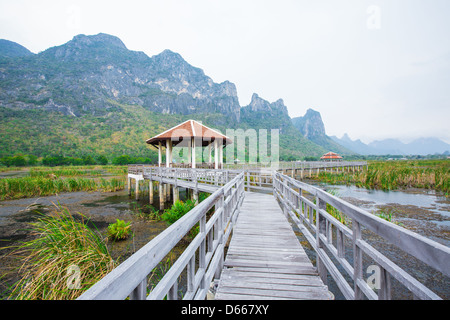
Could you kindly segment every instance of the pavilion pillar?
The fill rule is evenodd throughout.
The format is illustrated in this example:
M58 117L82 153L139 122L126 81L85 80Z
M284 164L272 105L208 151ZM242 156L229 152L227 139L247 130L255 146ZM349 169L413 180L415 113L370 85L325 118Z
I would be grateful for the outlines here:
M213 168L218 169L219 167L219 158L218 143L217 139L214 139L214 153L215 163L215 167Z
M189 140L187 148L187 163L191 165L192 168L192 141L190 137ZM184 150L183 152L183 157L184 155Z
M172 160L172 142L169 138L169 140L166 140L166 167L169 168Z
M128 195L131 196L131 179L128 175L127 179L127 183Z
M219 143L219 168L222 169L223 169L223 141L224 140L220 139L221 141Z
M195 149L196 145L195 141L195 137L193 137L191 138L192 158L192 168L196 168L196 154Z
M208 163L211 164L212 162L212 146L211 148L212 140L208 145L208 153L209 155L208 159Z
M161 167L162 161L162 148L161 141L158 141L158 167Z

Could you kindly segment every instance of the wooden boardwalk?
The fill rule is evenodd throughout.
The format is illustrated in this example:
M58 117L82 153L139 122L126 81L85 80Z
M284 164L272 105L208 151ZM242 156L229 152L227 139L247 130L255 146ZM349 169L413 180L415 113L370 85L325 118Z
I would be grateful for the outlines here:
M224 264L224 269L221 275L215 298L219 300L226 299L246 300L262 299L333 299L333 295L328 290L318 275L317 271L307 256L273 195L259 193L247 192L244 199L228 250Z

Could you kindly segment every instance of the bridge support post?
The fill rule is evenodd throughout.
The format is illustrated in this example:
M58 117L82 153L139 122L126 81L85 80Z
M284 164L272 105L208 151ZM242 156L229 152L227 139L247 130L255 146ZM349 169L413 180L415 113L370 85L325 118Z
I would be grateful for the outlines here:
M139 198L139 194L140 180L136 179L135 180L135 200L138 200Z
M160 210L164 210L164 187L162 183L160 181L158 188L159 197L160 203Z
M173 203L177 202L179 199L179 191L178 187L174 185L173 188Z
M153 190L153 182L151 179L149 182L149 203L152 204L153 204L153 195L154 197Z
M131 196L131 179L128 175L127 180L127 185L128 195Z
M166 201L170 201L171 199L171 186L172 185L168 184L166 186Z
M196 190L194 190L193 195L193 200L196 206L198 204L199 198L198 191Z

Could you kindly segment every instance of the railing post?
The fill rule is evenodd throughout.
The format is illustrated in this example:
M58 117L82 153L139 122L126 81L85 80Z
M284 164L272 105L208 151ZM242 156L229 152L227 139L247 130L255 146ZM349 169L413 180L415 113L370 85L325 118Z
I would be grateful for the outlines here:
M318 250L322 248L323 246L322 240L320 238L320 234L325 234L326 230L326 219L321 216L320 211L322 209L326 210L326 203L316 195L316 245ZM316 262L317 260L317 267L319 275L323 283L327 286L327 270L325 265L322 260L316 252L317 257Z
M363 297L363 293L359 286L358 281L362 279L363 272L362 261L362 251L357 244L357 241L361 239L361 230L359 222L354 219L352 219L353 242L353 246L354 278L353 277L354 283L354 288L355 300L361 300Z
M390 276L388 272L381 266L379 266L380 270L380 289L378 293L378 299L381 300L391 300L391 289Z
M219 199L217 203L217 207L222 209L221 216L218 217L216 223L218 230L217 234L219 242L218 245L220 246L224 241L224 232L223 217L225 209L224 206L224 196L222 195ZM215 279L220 279L220 278L224 263L224 250L217 254L220 254L220 259L217 268L215 272Z
M130 300L145 300L146 296L147 277L145 277L143 281L139 283L139 285L131 292L130 297L129 295Z
M206 275L206 211L205 213L201 218L199 222L199 233L202 234L203 239L200 245L199 250L199 268L205 270L204 274L200 283L200 290L203 289L207 290L208 286L208 285L205 279Z

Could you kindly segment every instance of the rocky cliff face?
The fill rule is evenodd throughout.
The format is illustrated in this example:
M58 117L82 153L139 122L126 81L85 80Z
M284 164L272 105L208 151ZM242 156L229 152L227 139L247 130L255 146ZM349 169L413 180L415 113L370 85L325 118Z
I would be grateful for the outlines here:
M302 117L293 118L292 121L294 124L307 139L312 140L326 136L325 129L320 113L312 109L308 109L305 115Z
M308 109L306 113L303 117L297 117L292 119L292 122L297 129L301 132L304 137L313 142L323 147L327 150L343 154L350 154L355 153L343 147L335 141L326 135L324 123L323 122L320 113L312 109Z
M172 114L187 114L207 112L216 112L230 115L233 120L240 122L240 108L235 85L227 81L219 84L213 82L203 71L188 64L179 54L167 50L150 58L142 52L129 51L119 38L105 34L99 34L94 36L78 35L66 44L51 48L37 55L28 55L14 56L15 59L0 57L0 79L3 89L0 93L0 104L7 107L26 108L40 107L52 110L58 110L66 114L77 116L84 114L104 114L110 108L109 99L124 103L141 105L153 111ZM0 43L0 52L7 51L5 43Z

